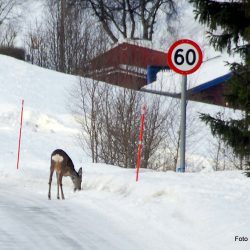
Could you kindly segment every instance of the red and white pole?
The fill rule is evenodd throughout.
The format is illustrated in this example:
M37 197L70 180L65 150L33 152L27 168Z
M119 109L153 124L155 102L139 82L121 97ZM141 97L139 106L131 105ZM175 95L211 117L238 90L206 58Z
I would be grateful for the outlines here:
M142 106L141 113L140 130L139 142L138 149L137 161L136 172L136 182L138 182L139 178L139 172L141 159L142 145L144 129L144 125L146 109L146 105L145 104Z
M19 167L20 151L21 142L22 130L23 118L23 114L24 100L22 100L22 105L21 114L20 129L19 134L18 149L17 164L17 170Z

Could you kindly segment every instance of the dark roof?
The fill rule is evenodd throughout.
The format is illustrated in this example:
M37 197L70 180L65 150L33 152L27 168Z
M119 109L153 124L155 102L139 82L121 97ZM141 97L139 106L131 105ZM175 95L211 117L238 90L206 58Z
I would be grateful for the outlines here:
M232 77L232 73L227 73L229 74L224 75L207 82L193 88L189 89L189 92L193 94L198 93L202 91L204 91L212 87L217 86L217 85L225 82L231 78Z
M151 84L152 82L156 81L157 77L157 73L160 71L165 71L171 69L167 66L161 66L149 65L147 68L147 84Z
M227 104L225 100L225 83L232 78L232 73L229 73L220 77L219 77L195 87L188 90L188 99L191 100L211 104L228 107L227 106Z

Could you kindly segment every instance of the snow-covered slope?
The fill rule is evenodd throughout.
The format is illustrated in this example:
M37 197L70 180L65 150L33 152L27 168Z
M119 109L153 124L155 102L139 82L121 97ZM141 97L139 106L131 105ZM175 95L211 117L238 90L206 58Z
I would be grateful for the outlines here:
M35 66L29 64L6 56L0 55L0 86L1 90L0 121L0 135L2 139L0 140L1 156L3 158L0 164L4 166L3 171L9 171L10 165L15 165L18 140L21 106L22 98L24 101L24 109L21 159L20 164L27 164L37 169L37 164L40 165L36 158L47 159L54 148L64 148L67 146L70 154L74 155L74 152L80 152L79 147L74 143L77 132L77 126L67 107L70 102L70 96L68 91L72 89L73 84L79 79L73 76L69 76Z
M11 179L7 177L0 177L0 216L1 222L0 249L63 249L134 250L160 250L164 249L177 250L209 250L213 249L226 250L245 250L249 248L249 242L235 242L235 236L249 237L249 230L250 220L248 214L248 210L250 203L248 192L250 185L249 180L236 172L226 173L197 174L155 173L147 171L142 173L139 183L135 183L134 171L109 166L95 165L84 165L85 173L83 191L74 194L66 181L65 187L66 201L55 201L55 185L52 191L53 196L51 201L47 201L47 184L45 178L40 178L33 174L33 180L26 177Z
M68 93L78 78L44 69L4 56L0 56L0 160L0 250L62 249L133 250L198 250L202 249L206 250L217 249L221 250L248 249L250 243L235 241L235 236L249 237L250 220L248 213L250 202L249 192L250 181L239 172L195 173L182 174L171 172L164 173L141 170L140 181L135 183L135 171L101 164L91 164L89 159L74 142L77 131L77 125L70 115L67 105L70 101ZM84 174L82 192L73 193L70 178L63 178L66 201L56 201L56 192L55 175L52 187L52 201L47 200L50 152L57 147L65 149L73 159L77 170L82 165ZM21 148L20 169L16 170L17 149L21 103L22 98L25 102L23 134Z
M12 58L0 55L0 223L0 250L40 250L49 249L95 250L207 250L243 250L250 249L250 220L249 216L250 198L250 180L239 171L225 172L212 172L207 151L209 133L200 126L198 130L203 131L200 140L188 148L188 163L196 168L207 167L205 172L183 174L171 172L165 173L141 170L139 182L135 183L135 171L102 164L92 164L89 157L78 146L75 139L78 132L78 127L71 115L68 107L71 102L69 92L77 81L77 77L46 70ZM70 178L63 178L65 201L56 201L56 177L54 176L51 201L47 200L50 154L56 148L62 148L66 150L75 164L76 169L83 166L83 191L74 193ZM193 39L206 49L207 58L218 56L208 45L204 35L206 30L196 23L195 24L189 7L184 0L179 2L182 8L179 33L172 39L187 38ZM201 69L189 84L190 87L211 77L225 69L221 56L205 63L210 73ZM33 12L25 18L27 24L37 18L41 18L42 0L28 0L26 13ZM24 119L19 170L16 169L18 139L21 105L24 98ZM167 47L173 42L164 29L160 27L157 47L166 50L161 44L165 38ZM215 107L196 104L194 110L198 111L215 112L219 110ZM249 241L235 241L235 236L247 237ZM25 34L25 27L21 31ZM212 68L216 63L217 67Z

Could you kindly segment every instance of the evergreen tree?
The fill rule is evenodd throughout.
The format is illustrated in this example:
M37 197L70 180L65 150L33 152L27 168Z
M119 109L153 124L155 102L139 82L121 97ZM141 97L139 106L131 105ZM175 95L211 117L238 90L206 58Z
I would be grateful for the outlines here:
M234 1L196 0L190 0L190 2L194 4L196 17L200 23L205 24L209 27L210 43L218 50L227 49L227 53L240 53L243 59L241 63L234 63L230 65L233 76L231 80L227 84L227 88L225 92L225 98L231 107L242 110L244 114L244 118L237 120L232 119L226 120L222 120L217 117L213 117L207 114L201 114L201 118L205 123L210 125L213 135L219 135L233 150L236 155L246 162L246 167L250 168L250 0Z

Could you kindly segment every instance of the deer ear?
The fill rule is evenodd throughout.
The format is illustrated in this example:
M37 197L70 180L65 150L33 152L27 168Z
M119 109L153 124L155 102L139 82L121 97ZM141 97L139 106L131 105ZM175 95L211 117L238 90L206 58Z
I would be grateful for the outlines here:
M81 167L78 172L78 174L81 178L82 176L82 167Z

